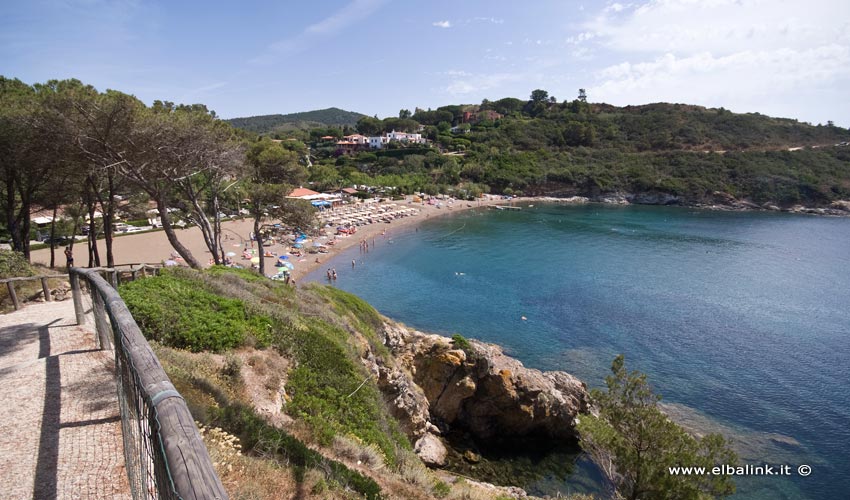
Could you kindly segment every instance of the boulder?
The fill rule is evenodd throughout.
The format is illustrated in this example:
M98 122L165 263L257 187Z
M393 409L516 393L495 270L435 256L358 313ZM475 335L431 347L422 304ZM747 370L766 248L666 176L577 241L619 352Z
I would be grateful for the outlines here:
M447 449L438 436L427 433L417 440L414 446L414 451L423 463L430 466L441 467L446 464L447 453Z
M850 212L850 200L838 200L831 203L830 208L832 209L839 210L847 212Z
M575 437L574 420L577 414L587 410L589 403L586 385L568 373L556 371L544 372L524 367L521 362L504 354L499 346L471 340L467 349L457 349L448 338L409 330L389 324L385 330L386 342L397 360L422 390L429 406L431 418L442 428L460 427L479 439L516 439L528 436L559 439Z

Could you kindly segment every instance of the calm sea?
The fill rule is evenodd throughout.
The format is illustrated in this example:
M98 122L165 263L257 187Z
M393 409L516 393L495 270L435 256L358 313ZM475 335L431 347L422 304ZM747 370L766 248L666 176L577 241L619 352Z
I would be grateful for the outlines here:
M739 499L812 499L847 498L850 484L850 219L767 213L718 212L658 207L564 206L537 203L520 211L470 211L426 221L416 229L389 229L387 237L376 237L373 249L365 255L355 247L333 260L339 276L335 285L363 297L384 314L418 329L445 334L455 333L503 345L507 352L535 369L571 371L592 386L601 386L615 355L624 352L628 368L644 371L679 420L694 428L724 432L734 438L742 455L751 463L790 464L793 476L737 478ZM551 474L523 485L539 494L593 487L593 469L581 458L568 474ZM795 471L800 464L811 465L812 475L801 478ZM324 269L307 280L324 281Z

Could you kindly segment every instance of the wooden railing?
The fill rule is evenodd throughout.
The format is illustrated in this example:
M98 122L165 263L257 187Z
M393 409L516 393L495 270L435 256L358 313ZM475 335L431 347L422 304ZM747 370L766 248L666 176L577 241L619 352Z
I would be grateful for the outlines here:
M126 276L125 280L136 280L141 273L142 276L155 275L162 266L162 264L134 263L116 265L111 268L91 268L91 270L99 272L108 278L113 287L117 288L121 281L122 276ZM69 279L69 273L59 274L44 275L25 277L16 277L0 279L0 285L5 284L7 288L7 292L15 310L19 310L22 306L22 302L19 298L17 292L16 285L27 282L40 281L44 300L48 302L52 301L52 296L50 292L49 280L54 279Z
M21 303L18 298L15 285L19 283L35 281L41 281L42 291L44 296L44 300L50 302L52 299L49 288L48 280L53 279L57 279L68 278L69 274L57 274L53 275L45 275L29 277L19 277L7 278L0 280L0 283L5 283L7 287L8 293L15 310L19 310L21 307Z
M156 356L115 288L124 273L130 273L134 279L138 274L157 273L160 267L143 265L137 269L132 264L130 271L113 268L71 268L69 272L77 320L80 324L87 322L83 302L83 290L87 289L91 296L91 308L101 348L114 347L126 466L133 498L226 499L227 495L214 469L208 453L184 400L171 383ZM107 276L112 284L104 280L101 274Z

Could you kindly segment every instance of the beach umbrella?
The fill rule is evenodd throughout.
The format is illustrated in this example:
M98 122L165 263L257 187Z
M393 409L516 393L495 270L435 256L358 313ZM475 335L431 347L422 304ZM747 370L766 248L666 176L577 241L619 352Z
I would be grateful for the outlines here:
M326 246L323 243L319 242L314 242L313 245L315 247L319 247Z
M303 248L303 245L299 244L301 243L297 243L293 245L293 248L297 248L298 249Z
M226 255L226 257L232 257L236 256L236 253L234 252L228 252L224 255Z
M288 262L280 262L281 266L280 266L281 268L290 269L294 269L294 265L292 263Z
M260 257L252 257L251 260L252 263L255 264L259 264L260 260Z
M278 257L278 260L284 261L282 260L287 260L290 258L286 255L282 255Z
M175 260L169 259L164 262L164 265L167 267L173 267L178 265L178 264Z

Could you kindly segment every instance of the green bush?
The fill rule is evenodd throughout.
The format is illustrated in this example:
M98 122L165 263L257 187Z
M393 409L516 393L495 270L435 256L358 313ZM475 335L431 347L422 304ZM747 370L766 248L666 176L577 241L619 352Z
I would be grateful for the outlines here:
M436 498L445 498L451 491L451 486L443 481L437 481L431 490Z
M168 346L185 349L195 352L206 350L217 352L242 345L248 336L255 338L260 346L267 344L270 338L269 330L273 323L270 318L259 315L249 315L243 302L218 296L200 287L195 283L181 279L169 273L164 273L160 276L134 281L121 286L120 292L131 313L147 338L159 341Z
M320 443L330 444L336 435L351 435L378 447L389 465L395 465L398 449L410 449L410 444L386 408L375 382L360 363L361 347L343 327L354 325L373 345L383 347L376 339L375 328L381 324L381 318L369 305L353 295L323 287L310 287L299 297L291 287L261 277L251 271L214 268L204 272L182 269L170 270L161 276L126 284L120 291L145 335L171 346L191 350L222 350L238 346L251 337L273 346L293 360L295 367L288 375L286 391L293 398L286 405L286 412L310 425ZM309 312L298 308L312 308Z
M32 276L36 274L27 260L22 253L9 250L4 250L0 249L0 279L14 277Z
M278 344L280 349L290 352L299 362L299 366L288 375L287 392L292 398L286 407L289 413L307 422L313 429L320 442L328 446L336 435L354 435L366 442L376 445L382 452L388 464L395 464L397 447L410 448L409 442L398 428L397 423L388 416L383 405L382 398L374 382L367 380L370 376L355 359L356 354L347 349L347 333L320 320L307 321L306 328L288 330Z
M454 334L451 338L454 346L465 351L469 351L472 347L470 343L466 338L459 334Z

